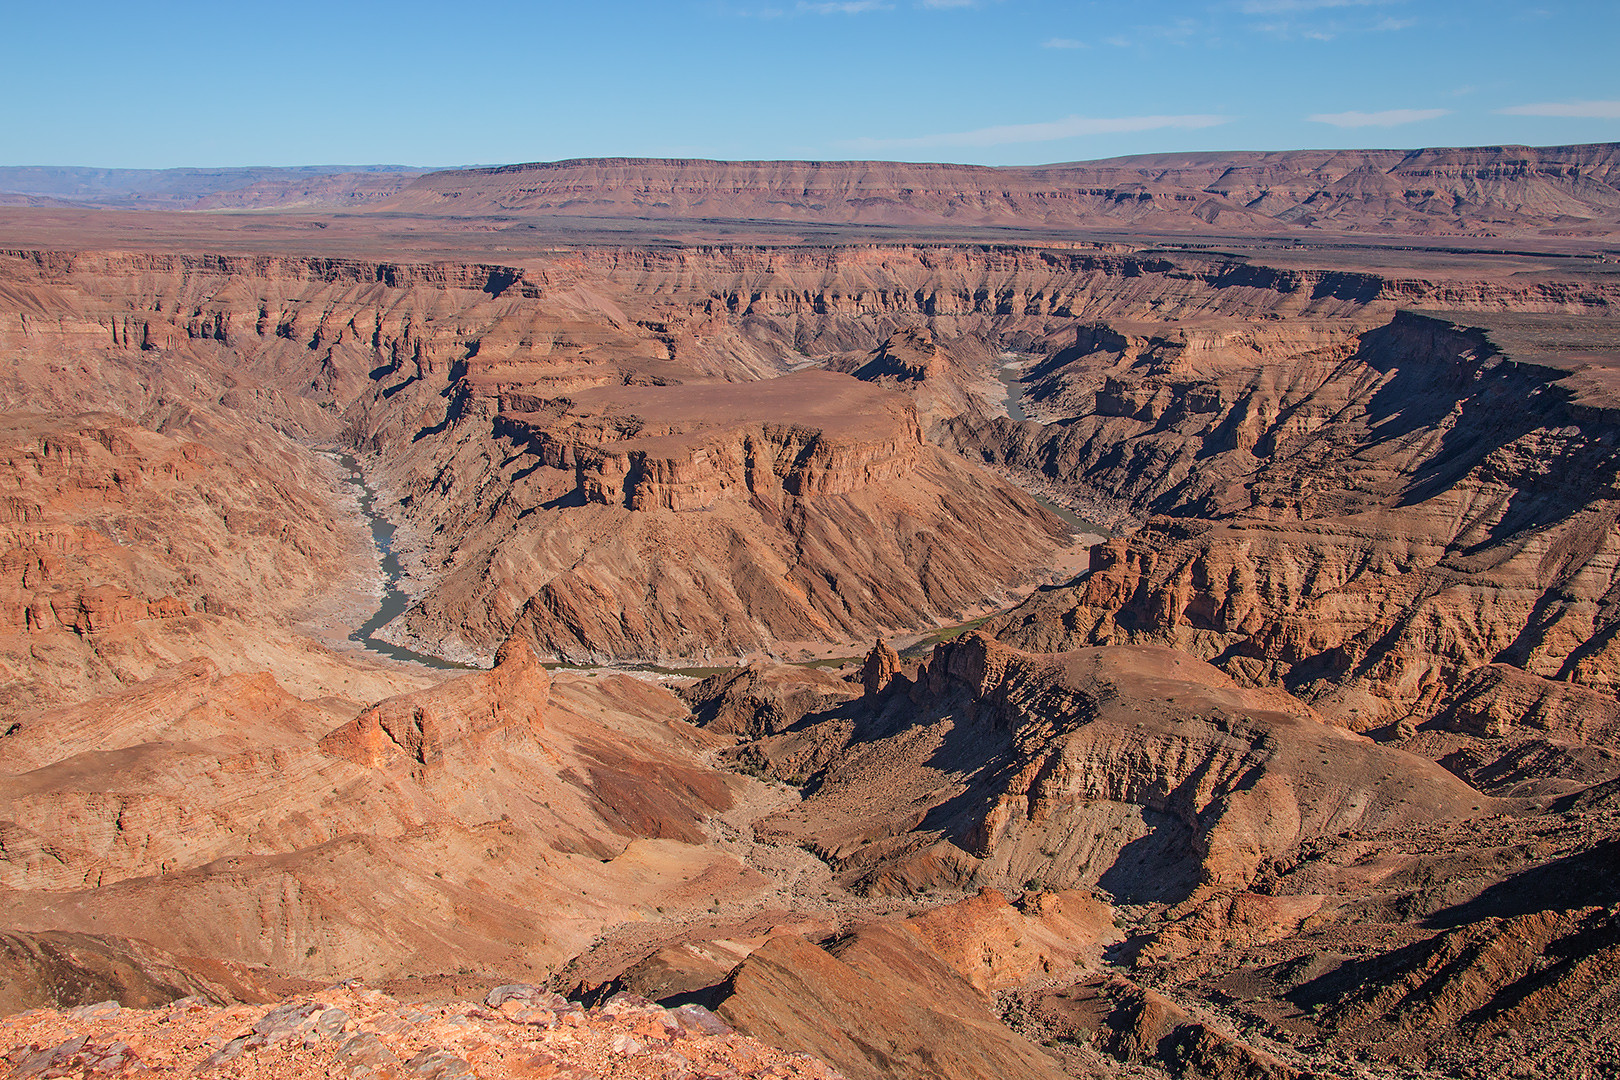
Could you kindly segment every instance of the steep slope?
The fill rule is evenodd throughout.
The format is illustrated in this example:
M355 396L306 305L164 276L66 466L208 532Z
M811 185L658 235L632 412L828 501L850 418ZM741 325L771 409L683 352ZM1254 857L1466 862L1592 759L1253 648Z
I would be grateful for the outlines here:
M1485 331L1406 313L1384 326L1359 334L1318 335L1267 355L1259 339L1165 341L1089 329L1073 350L1037 375L1055 431L1043 444L1055 473L1151 518L1145 529L1092 550L1091 572L1069 588L1042 594L989 627L1007 642L1037 648L1147 641L1174 645L1211 660L1247 684L1281 685L1359 729L1417 723L1457 710L1448 694L1482 695L1468 673L1493 663L1612 696L1609 603L1615 559L1613 417L1604 388L1608 369L1575 352L1561 367L1506 356Z
M633 918L655 904L681 910L767 891L770 884L731 854L709 849L710 822L756 784L703 764L704 739L679 721L687 710L671 693L627 678L551 680L521 644L511 645L494 668L386 700L362 712L332 700L306 703L283 690L269 674L224 677L200 668L15 729L4 738L14 773L0 779L0 918L6 926L119 934L164 941L171 950L305 975L391 977L478 965L505 973L542 972L570 957L602 926Z
M741 1031L826 1060L855 1080L880 1080L885 1077L992 1080L996 1077L1058 1079L1063 1075L1038 1048L999 1024L970 985L903 931L884 926L866 928L825 948L788 934L773 938L743 961L729 977L718 1013Z
M93 403L153 427L233 423L297 456L287 439L348 442L378 458L377 475L427 594L393 633L428 650L484 660L519 627L546 652L577 658L736 655L758 649L847 643L898 629L921 629L998 604L1039 575L1066 531L1013 487L922 444L914 408L902 399L830 374L800 373L777 383L793 347L783 327L761 333L730 324L688 349L691 331L625 315L614 295L634 298L638 275L561 259L533 282L520 270L486 266L398 266L291 260L29 255L10 261L12 309L3 343L20 356L10 393L21 404L47 367L65 369L48 391L63 405ZM684 565L665 556L676 547L696 556ZM849 333L849 317L828 332Z
M1003 602L1004 590L1045 578L1045 565L1066 542L1067 529L1008 484L924 443L914 409L904 398L841 375L808 371L760 382L591 389L560 399L502 395L526 411L496 414L493 442L479 438L488 421L458 424L454 459L415 450L388 463L384 474L403 486L417 529L432 529L434 548L454 554L454 563L404 621L403 634L456 655L482 655L515 630L544 652L568 658L723 657L928 628Z
M0 662L6 671L0 711L11 725L44 707L109 693L176 665L199 661L233 674L276 665L283 679L304 692L362 699L419 682L363 664L347 665L290 629L301 615L344 586L358 587L361 535L339 510L332 466L268 430L216 420L174 423L163 434L120 416L11 413L0 416L0 481L6 503L0 529Z
M1611 1019L1620 946L1614 923L1616 818L1612 784L1548 808L1464 822L1344 833L1322 838L1275 862L1250 891L1170 911L1141 925L1134 978L1152 986L1170 1011L1193 1010L1209 1025L1240 1031L1303 1071L1327 1073L1388 1063L1429 1076L1494 1077L1522 1071L1599 1076L1620 1064L1620 1045ZM1019 995L1050 1035L1099 1045L1129 1017L1118 1014L1099 1024L1083 985L1057 994L1039 988Z
M79 1007L116 999L135 1007L153 1008L185 996L215 1004L224 1004L247 989L232 979L229 989L213 981L196 969L213 967L218 978L220 965L188 963L146 943L124 939L56 932L33 934L11 932L0 935L0 1013L7 1015L28 1010Z
M1620 946L1614 927L1615 782L1550 803L1494 800L1473 791L1428 761L1324 724L1287 695L1240 689L1213 669L1171 651L1118 646L1053 655L1025 654L971 635L867 698L750 731L732 754L787 775L808 775L804 802L756 825L758 832L818 850L846 881L873 892L945 897L979 882L1027 879L1025 900L1070 883L1103 889L1128 937L1101 973L1045 963L1003 982L1002 1015L1014 1028L1059 1056L1072 1076L1147 1066L1178 1075L1286 1078L1343 1071L1373 1061L1431 1076L1508 1076L1519 1059L1575 1075L1603 1075L1620 1054L1608 1019ZM851 977L802 942L782 942L753 954L731 975L754 1022L797 1030L767 1010L798 995L781 957L823 989ZM993 900L979 917L961 919L954 904L908 920L936 955L991 962ZM907 997L897 989L887 999L885 1039L910 1030ZM967 948L953 952L956 933L921 930L964 923ZM866 1052L883 1061L883 1040L870 1038ZM1026 923L1014 942L1040 940ZM834 1057L847 1052L828 1042L818 1052Z
M937 649L914 681L902 675L859 705L808 715L782 734L764 736L737 750L788 776L809 777L805 800L756 826L759 833L807 846L831 862L843 881L875 893L911 893L935 887L1104 886L1116 897L1169 903L1243 887L1269 858L1320 834L1403 821L1422 822L1477 813L1491 802L1424 758L1383 747L1323 721L1284 693L1241 689L1217 670L1171 650L1124 646L1043 656L1009 649L976 633Z

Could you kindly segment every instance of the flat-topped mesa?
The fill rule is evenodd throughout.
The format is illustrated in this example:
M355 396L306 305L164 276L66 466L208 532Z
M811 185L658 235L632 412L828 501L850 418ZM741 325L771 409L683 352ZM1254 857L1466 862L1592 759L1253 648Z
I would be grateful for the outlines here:
M915 467L924 442L914 407L904 397L826 370L805 372L755 383L696 383L673 386L622 386L585 391L555 403L552 410L499 417L496 432L524 445L546 467L577 472L576 499L632 509L701 510L726 493L742 491L765 498L843 494L900 477Z
M1486 221L1495 235L1555 227L1601 233L1613 220L1612 183L1620 167L1620 147L1612 143L1581 146L1160 154L1029 167L1003 167L870 161L723 161L680 159L588 159L437 172L421 176L372 207L392 214L627 217L643 220L729 220L965 227L1000 224L1030 228L1117 227L1128 223L1199 232L1306 230L1401 232L1405 235L1476 233Z
M497 297L516 287L517 294L531 299L539 297L539 287L525 279L523 269L503 265L448 261L400 262L298 255L237 255L214 253L173 253L124 251L70 251L10 249L0 253L31 268L40 282L58 284L70 281L100 281L112 284L132 275L143 275L147 287L192 276L275 280L285 283L363 285L379 284L389 288L422 287L476 291Z
M925 328L911 328L884 340L872 354L872 358L855 373L861 379L874 382L886 376L903 381L920 382L937 373L947 362L942 360L939 346L932 332Z

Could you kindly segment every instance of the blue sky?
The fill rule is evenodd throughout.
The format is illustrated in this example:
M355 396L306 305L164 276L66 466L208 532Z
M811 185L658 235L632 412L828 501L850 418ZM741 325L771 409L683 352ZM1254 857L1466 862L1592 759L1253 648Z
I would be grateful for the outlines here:
M603 156L937 160L1022 165L1164 151L1620 141L1620 3L1613 0L1252 0L1089 2L1038 0L675 0L601 3L489 2L464 11L440 2L47 3L12 0L0 13L8 43L0 80L0 163L135 167L387 163L437 166Z

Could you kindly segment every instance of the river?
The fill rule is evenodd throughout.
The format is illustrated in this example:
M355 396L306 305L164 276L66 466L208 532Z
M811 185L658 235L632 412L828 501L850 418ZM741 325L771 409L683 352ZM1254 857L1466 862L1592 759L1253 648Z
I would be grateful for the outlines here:
M1005 406L1009 417L1016 422L1032 421L1022 404L1023 390L1022 378L1028 358L1014 353L1002 353L1002 363L997 370L997 376L1006 387ZM1109 536L1109 531L1101 526L1081 517L1071 510L1042 495L1030 492L1031 497L1041 506L1070 525L1076 533L1095 536L1102 538Z
M396 660L412 662L442 670L473 670L468 666L414 651L374 636L377 631L407 610L411 599L398 587L403 575L403 567L392 548L395 527L375 511L375 493L366 482L357 460L350 453L340 452L334 456L348 473L345 480L355 487L360 509L370 526L371 536L378 553L384 578L384 590L375 613L348 636L368 650Z
M477 670L472 667L408 649L375 636L377 631L407 610L412 601L399 587L403 574L402 564L392 548L396 527L375 511L375 491L368 485L355 457L347 452L338 452L333 455L347 473L346 481L354 486L360 509L368 523L384 577L384 588L375 613L349 635L350 639L372 652L396 660L416 663L442 670ZM1007 352L997 374L1006 387L1005 406L1010 417L1016 421L1030 420L1022 405L1022 375L1026 358ZM1031 497L1042 507L1068 524L1078 534L1105 537L1108 531L1046 497L1031 492ZM649 665L646 670L664 671Z

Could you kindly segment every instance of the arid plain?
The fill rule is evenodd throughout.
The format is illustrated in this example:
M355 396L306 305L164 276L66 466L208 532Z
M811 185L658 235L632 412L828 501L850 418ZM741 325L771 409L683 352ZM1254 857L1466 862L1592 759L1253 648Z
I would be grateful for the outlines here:
M578 161L471 171L94 177L0 169L0 728L0 1040L8 1075L668 1076L1023 1077L1600 1077L1620 1072L1620 247L1620 145L1160 156L1028 169L851 162Z

